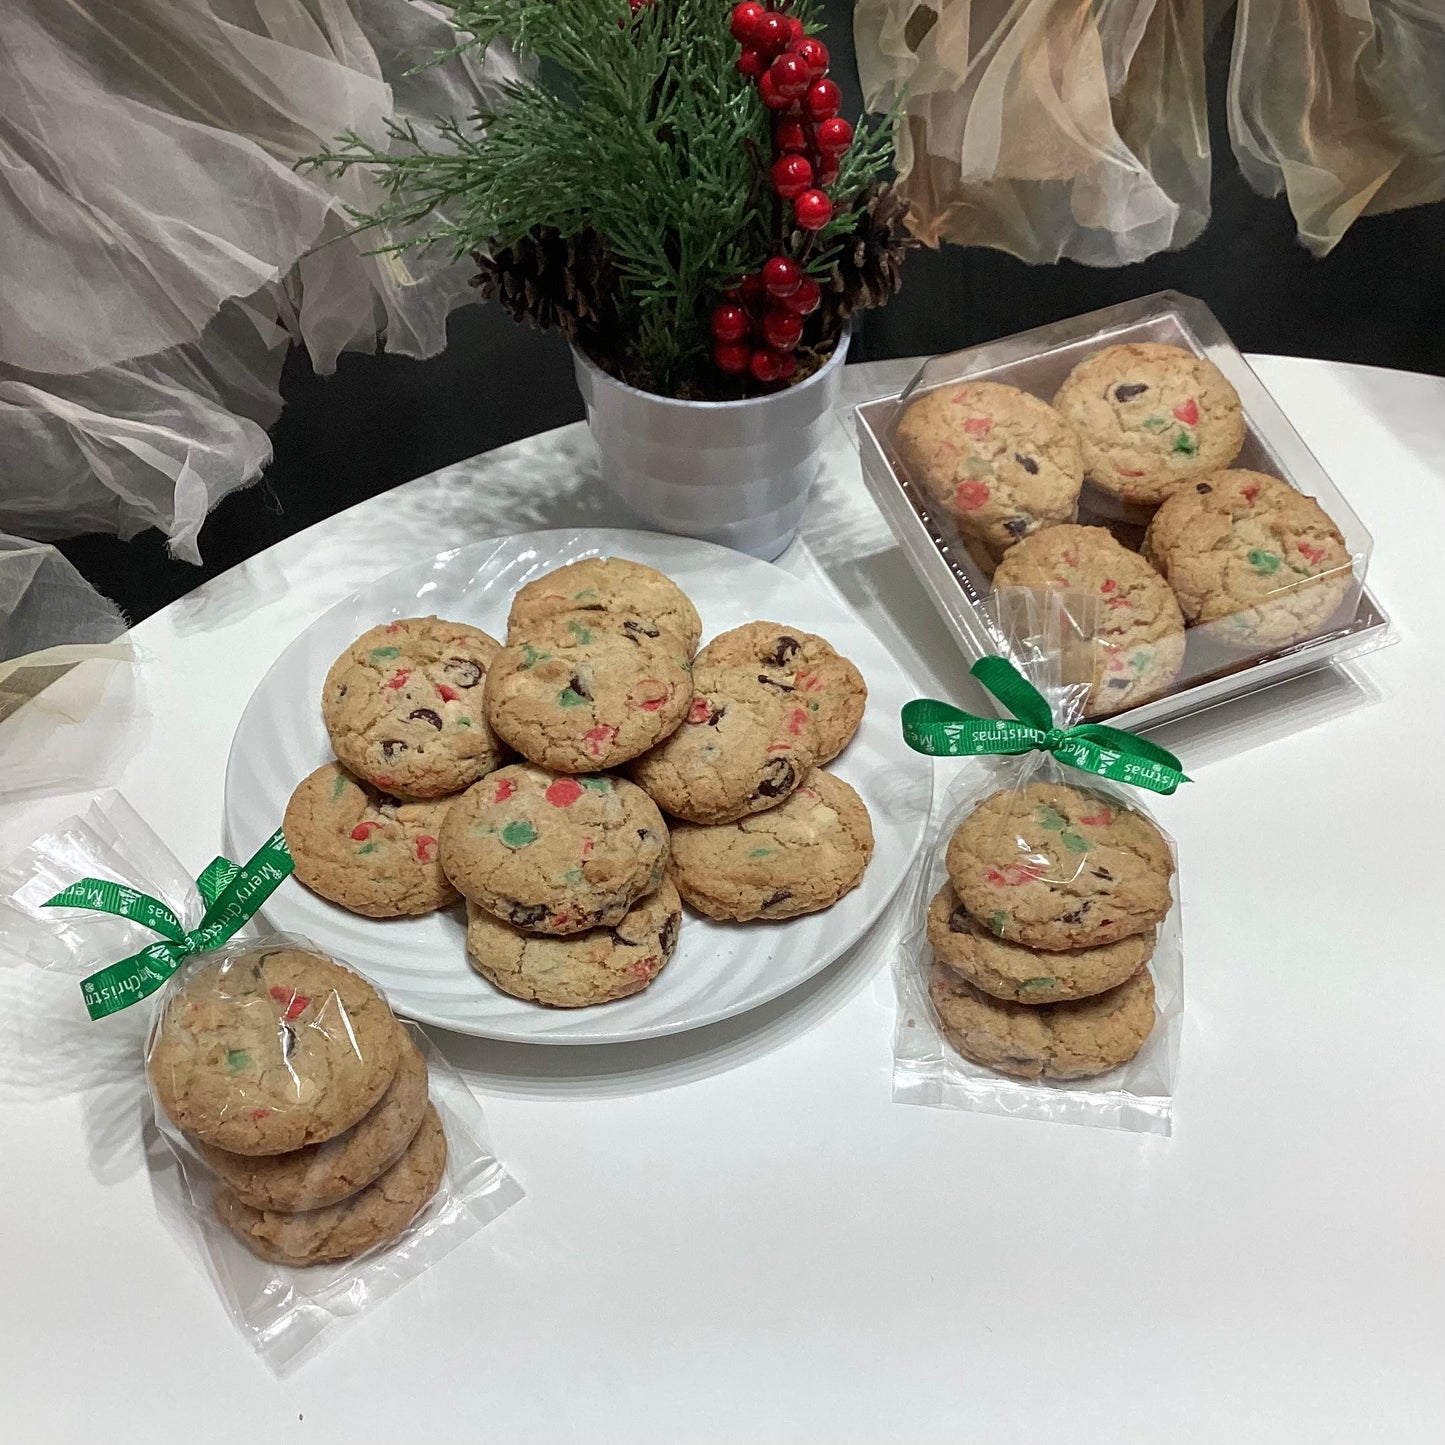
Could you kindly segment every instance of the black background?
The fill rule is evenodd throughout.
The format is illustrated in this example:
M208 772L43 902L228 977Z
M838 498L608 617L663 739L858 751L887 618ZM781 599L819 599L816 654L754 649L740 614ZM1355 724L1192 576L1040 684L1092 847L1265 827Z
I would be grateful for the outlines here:
M1331 255L1317 260L1299 246L1287 202L1257 197L1237 171L1229 146L1223 105L1233 21L1226 19L1211 39L1208 65L1214 167L1211 223L1191 246L1124 269L1098 270L1067 262L1033 268L995 251L954 247L916 252L907 261L903 291L886 309L862 317L849 362L951 350L1168 287L1205 299L1242 350L1322 357L1445 374L1445 203L1357 221ZM282 379L285 410L272 432L275 456L260 483L222 501L201 532L202 568L168 557L162 536L152 531L126 544L102 535L75 538L60 545L82 572L135 621L286 535L426 471L583 416L564 341L514 325L497 307L472 305L452 315L446 352L424 363L383 355L347 354L332 377L314 376L304 352L292 350ZM828 41L849 114L859 110L848 0L827 0Z

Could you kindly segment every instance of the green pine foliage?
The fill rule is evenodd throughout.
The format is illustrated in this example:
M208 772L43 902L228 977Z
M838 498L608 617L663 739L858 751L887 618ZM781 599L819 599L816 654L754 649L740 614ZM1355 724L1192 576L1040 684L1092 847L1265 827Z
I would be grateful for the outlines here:
M604 361L640 387L670 395L699 394L711 365L708 317L727 287L781 249L821 277L856 220L848 208L888 162L887 132L860 128L833 187L834 219L812 236L785 232L789 207L774 196L765 174L771 159L771 118L752 83L737 73L728 0L663 0L632 13L626 0L446 0L464 50L506 40L535 73L535 80L510 86L496 111L440 123L441 148L427 146L412 126L392 123L389 148L379 149L351 132L308 163L337 173L362 165L379 180L388 199L375 213L353 213L359 225L403 232L412 238L390 246L436 245L460 256L507 245L544 226L571 237L590 225L606 246L619 276L619 333ZM812 28L812 0L781 4Z

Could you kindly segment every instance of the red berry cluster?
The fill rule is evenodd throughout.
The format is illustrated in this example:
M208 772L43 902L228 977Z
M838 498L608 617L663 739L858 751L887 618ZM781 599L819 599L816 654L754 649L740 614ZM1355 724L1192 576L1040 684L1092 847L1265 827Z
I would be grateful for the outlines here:
M826 78L830 55L822 42L805 34L801 20L753 0L742 0L731 12L730 32L743 46L737 70L756 81L764 104L775 113L770 181L776 194L792 204L793 221L800 230L817 231L830 221L834 206L823 188L837 179L841 158L853 141L853 126L837 115L842 95L836 83ZM746 276L713 313L714 362L724 373L749 374L760 384L788 381L796 371L795 350L802 337L804 318L818 309L821 299L820 286L786 255L774 255L758 273Z
M805 34L801 20L751 0L742 0L731 12L730 32L743 47L736 66L741 73L756 80L763 104L777 113L774 126L774 147L777 157L771 168L771 182L778 195L792 202L794 220L799 229L819 230L832 218L833 204L823 189L837 178L841 157L853 142L853 127L837 114L842 98L838 85L826 77L830 56L823 42Z
M790 380L797 368L794 353L803 333L803 318L819 308L822 294L817 282L805 274L795 261L783 256L773 256L759 272L745 276L737 289L728 293L728 300L713 311L714 360L720 370L730 374L750 373L757 382L767 384Z

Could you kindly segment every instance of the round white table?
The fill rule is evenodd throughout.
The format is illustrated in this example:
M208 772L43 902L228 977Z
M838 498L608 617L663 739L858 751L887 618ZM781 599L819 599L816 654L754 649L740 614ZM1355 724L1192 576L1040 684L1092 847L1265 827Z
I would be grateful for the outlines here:
M1395 620L1399 644L1352 665L1173 727L1165 736L1197 781L1156 808L1180 845L1187 999L1172 1139L895 1105L890 1098L893 993L888 964L907 925L896 906L863 944L811 984L752 1014L682 1037L605 1049L553 1049L442 1039L485 1104L495 1144L528 1196L287 1379L274 1379L234 1332L210 1284L159 1219L140 1148L138 1114L73 1086L113 1068L97 1040L56 1023L56 992L75 985L32 970L0 970L0 1438L16 1443L362 1441L648 1442L895 1441L1248 1442L1445 1440L1445 1251L1442 1247L1445 971L1439 960L1442 789L1438 739L1445 692L1438 540L1445 535L1445 380L1262 356L1257 369L1376 537L1370 586ZM584 429L571 426L417 480L276 545L136 627L137 662L103 680L87 667L1 726L0 854L7 856L102 788L119 788L193 872L217 851L226 748L241 708L274 656L309 620L368 576L451 545L520 529L610 521ZM781 564L837 586L931 694L971 701L962 663L870 501L840 428L799 542ZM850 401L899 388L912 362L849 368Z

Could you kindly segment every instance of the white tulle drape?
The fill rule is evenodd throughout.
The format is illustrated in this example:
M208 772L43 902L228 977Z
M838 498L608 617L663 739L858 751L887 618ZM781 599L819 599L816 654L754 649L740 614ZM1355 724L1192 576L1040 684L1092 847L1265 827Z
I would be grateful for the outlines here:
M221 496L255 477L270 455L266 429L279 413L278 381L288 344L303 343L318 370L330 371L342 349L377 345L416 357L443 346L447 313L468 296L468 266L432 256L368 254L385 236L352 237L345 206L376 204L360 172L339 181L293 169L347 127L381 143L388 114L415 120L424 133L435 115L468 113L513 70L505 56L411 70L454 42L438 6L394 0L19 0L0 7L0 468L0 525L36 538L102 528L127 536L152 525L166 531L177 554L195 560L203 517Z
M898 162L914 228L930 244L944 240L1000 248L1033 263L1072 258L1093 265L1119 265L1189 243L1209 217L1210 149L1203 78L1206 36L1229 5L1218 0L857 0L855 36L865 100L882 109L904 96ZM1357 217L1445 197L1445 0L1239 0L1229 86L1230 134L1237 158L1250 183L1265 194L1286 192L1303 242L1318 255L1328 251Z

